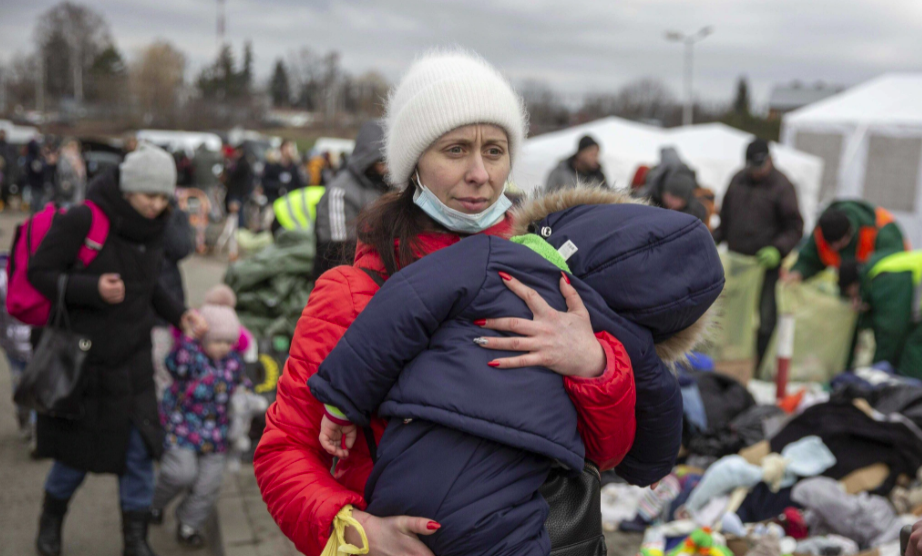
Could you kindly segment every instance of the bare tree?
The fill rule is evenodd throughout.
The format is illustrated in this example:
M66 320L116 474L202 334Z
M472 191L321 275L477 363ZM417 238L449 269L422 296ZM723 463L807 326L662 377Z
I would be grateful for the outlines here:
M24 109L35 109L37 100L36 90L37 84L36 79L38 72L38 57L32 54L17 53L5 68L4 75L4 84L7 104L12 107L20 107Z
M583 119L592 119L610 116L616 116L632 120L655 121L665 124L670 120L678 104L677 100L670 90L660 81L648 77L628 84L623 87L615 94L596 94L587 96L581 111Z
M149 125L155 123L170 124L175 120L179 106L179 95L183 86L186 63L186 56L168 42L160 40L152 44L142 51L138 59L131 65L130 74L131 89L144 113L145 123Z
M45 92L54 100L70 95L79 102L83 100L86 80L94 63L99 55L113 44L108 24L102 15L84 5L63 1L39 16L34 32L35 41L43 61L45 76Z
M345 78L345 110L350 113L357 114L364 118L373 118L382 116L389 87L387 80L379 73L374 71L370 71L357 78L353 79L347 76Z
M519 91L523 98L529 115L530 133L533 135L562 128L569 124L570 111L564 104L559 94L544 82L533 80L527 80L519 87Z

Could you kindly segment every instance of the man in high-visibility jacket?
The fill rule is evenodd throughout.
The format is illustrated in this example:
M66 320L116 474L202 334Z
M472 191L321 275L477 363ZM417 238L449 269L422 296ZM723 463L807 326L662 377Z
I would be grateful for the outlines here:
M843 261L854 260L860 263L866 263L876 253L902 251L907 248L901 230L890 212L880 207L876 207L864 201L849 200L833 202L823 213L811 236L805 240L799 252L797 262L782 279L786 281L806 280L829 267L839 269Z
M852 261L844 262L840 268L839 283L842 291L865 309L866 313L861 321L874 332L876 347L874 362L888 361L901 375L922 378L922 251L903 251L894 253L876 253L864 266Z
M272 228L273 233L281 228L292 230L312 230L316 219L316 208L324 194L326 188L322 186L308 186L290 192L274 201L273 208L275 219Z

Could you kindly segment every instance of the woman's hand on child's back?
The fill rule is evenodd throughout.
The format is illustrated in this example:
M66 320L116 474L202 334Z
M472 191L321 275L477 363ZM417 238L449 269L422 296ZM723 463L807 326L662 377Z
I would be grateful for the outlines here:
M353 516L362 526L365 531L369 546L368 556L433 556L432 552L418 539L418 535L430 535L438 531L440 525L431 519L406 516L400 516L380 518L359 510L353 510ZM362 543L359 533L353 527L348 527L345 532L345 540L354 546L361 547Z
M559 311L550 306L537 292L505 273L500 273L507 287L525 302L534 315L533 320L518 318L506 318L488 319L477 323L485 328L499 331L512 332L518 336L508 337L486 337L475 339L476 343L487 349L528 352L522 355L494 360L489 365L504 369L537 366L545 367L561 375L586 378L599 377L604 371L607 363L605 353L593 331L589 313L575 288L571 285L567 276L563 272L560 281L560 288L568 308L566 312Z
M319 438L322 447L331 455L343 459L347 458L349 454L349 450L353 447L357 436L357 426L353 424L349 425L340 425L335 423L324 414L321 423Z
M125 295L125 287L124 283L121 279L119 274L112 273L108 273L100 276L98 288L101 298L108 304L117 304L123 302Z

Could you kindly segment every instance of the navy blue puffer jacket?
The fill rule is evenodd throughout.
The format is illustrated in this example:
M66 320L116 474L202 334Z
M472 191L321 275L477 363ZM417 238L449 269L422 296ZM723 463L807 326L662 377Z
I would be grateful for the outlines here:
M538 292L553 308L566 312L566 304L559 290L560 269L527 247L494 237L474 236L429 255L391 277L362 312L308 383L316 399L339 407L354 423L365 424L374 410L382 417L423 420L542 455L573 469L582 468L583 448L576 429L576 413L557 374L540 367L501 371L486 366L489 360L507 355L475 346L474 337L497 333L475 326L475 319L507 317L533 318L525 303L506 288L498 272L507 272ZM516 220L558 248L569 242L578 249L567 261L574 285L591 315L594 331L607 331L623 343L635 370L637 428L634 446L616 471L632 484L648 485L671 472L681 443L682 405L679 387L663 361L676 358L692 347L702 331L705 312L717 298L724 284L722 267L710 234L698 219L684 214L632 203L620 194L595 190L568 190L527 204Z

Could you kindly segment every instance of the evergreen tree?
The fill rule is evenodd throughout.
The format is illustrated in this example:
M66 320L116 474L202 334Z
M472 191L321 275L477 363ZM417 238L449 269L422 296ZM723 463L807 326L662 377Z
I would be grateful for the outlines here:
M733 111L740 116L746 116L750 115L750 101L747 81L744 75L738 79L736 96L733 103Z
M283 61L280 57L276 63L273 75L270 82L270 91L274 107L287 107L290 103L291 94L288 73Z

